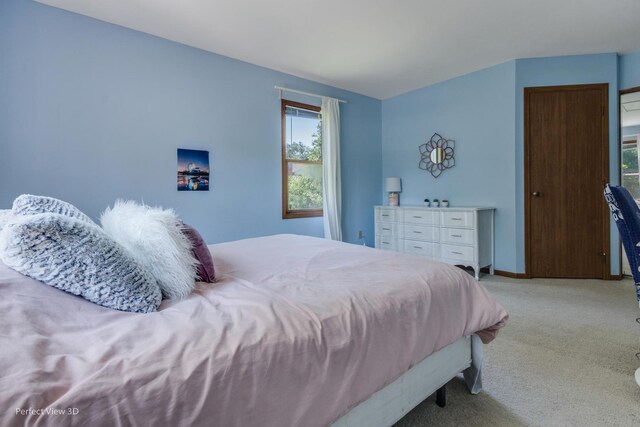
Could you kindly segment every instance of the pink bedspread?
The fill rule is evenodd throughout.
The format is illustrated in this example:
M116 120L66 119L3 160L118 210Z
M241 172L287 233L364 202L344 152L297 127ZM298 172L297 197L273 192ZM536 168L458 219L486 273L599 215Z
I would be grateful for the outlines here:
M210 246L221 281L212 285L199 284L199 290L184 301L164 303L156 314L133 314L106 309L15 273L0 263L0 425L105 425L178 426L197 425L220 426L326 426L427 356L463 336L477 332L487 344L507 319L506 311L467 273L445 264L322 239L289 235L278 235Z

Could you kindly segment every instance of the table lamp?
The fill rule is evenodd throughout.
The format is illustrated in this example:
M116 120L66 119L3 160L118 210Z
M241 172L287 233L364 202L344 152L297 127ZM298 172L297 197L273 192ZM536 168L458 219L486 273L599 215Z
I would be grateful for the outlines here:
M399 206L399 194L401 191L401 179L398 177L386 177L385 190L389 193L388 198L388 206Z

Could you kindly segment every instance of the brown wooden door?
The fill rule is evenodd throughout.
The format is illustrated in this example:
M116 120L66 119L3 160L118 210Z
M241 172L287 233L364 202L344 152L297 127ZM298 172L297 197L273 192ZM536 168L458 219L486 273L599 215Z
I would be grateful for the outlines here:
M526 274L531 277L608 278L609 217L603 196L603 188L608 179L608 84L525 88L525 204Z

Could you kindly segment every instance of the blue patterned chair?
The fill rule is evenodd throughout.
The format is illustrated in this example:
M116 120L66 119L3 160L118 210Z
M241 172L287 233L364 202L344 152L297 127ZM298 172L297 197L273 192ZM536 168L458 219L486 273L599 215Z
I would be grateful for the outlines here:
M604 191L606 201L608 204L618 229L631 269L636 288L636 295L640 305L640 209L631 195L628 190L621 186L617 186L607 185Z
M616 186L606 185L604 192L605 198L611 211L616 224L631 268L632 274L635 284L637 298L640 303L640 209L628 190L621 186ZM640 385L640 368L637 369L635 375L636 382ZM636 319L640 324L640 318ZM640 353L636 355L640 357Z

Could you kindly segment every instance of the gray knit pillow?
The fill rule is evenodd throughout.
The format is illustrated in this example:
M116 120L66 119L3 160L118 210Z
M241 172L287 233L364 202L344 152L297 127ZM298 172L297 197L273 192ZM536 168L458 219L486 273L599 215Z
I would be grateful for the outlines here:
M15 215L31 215L45 213L54 213L78 219L85 222L94 223L91 219L77 208L70 203L50 197L24 194L18 197L14 200L12 210Z
M131 256L119 245L105 234L97 225L59 214L46 213L26 216L16 216L14 221L8 223L0 233L0 259L8 266L25 275L103 306L123 311L142 312L151 312L156 310L162 299L159 286L150 274L135 262Z

